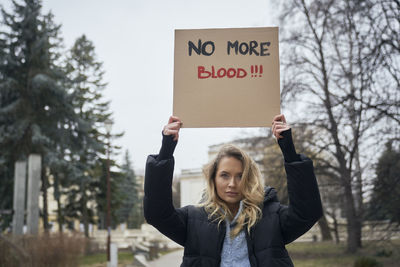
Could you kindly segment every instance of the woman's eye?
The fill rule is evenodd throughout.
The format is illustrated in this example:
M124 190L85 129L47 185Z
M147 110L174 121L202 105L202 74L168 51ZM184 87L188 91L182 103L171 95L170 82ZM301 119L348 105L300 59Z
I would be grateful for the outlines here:
M228 178L230 176L226 173L222 173L220 176L224 178Z

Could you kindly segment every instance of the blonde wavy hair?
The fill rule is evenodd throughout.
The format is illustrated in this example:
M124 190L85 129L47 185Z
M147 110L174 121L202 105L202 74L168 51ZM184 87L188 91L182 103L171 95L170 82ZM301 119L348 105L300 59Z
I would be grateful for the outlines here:
M254 226L262 215L261 207L264 199L264 190L261 181L261 173L256 163L252 160L248 154L241 149L233 145L224 145L220 150L215 158L205 166L203 170L206 180L207 185L204 193L202 202L199 205L205 208L209 219L213 221L217 221L219 226L226 218L232 220L234 216L224 201L218 196L215 184L215 180L219 164L222 158L227 157L232 157L241 161L243 168L243 172L239 186L239 189L243 197L243 208L237 219L237 223L231 232L230 236L233 238L238 235L241 230L246 226L249 233L252 226Z

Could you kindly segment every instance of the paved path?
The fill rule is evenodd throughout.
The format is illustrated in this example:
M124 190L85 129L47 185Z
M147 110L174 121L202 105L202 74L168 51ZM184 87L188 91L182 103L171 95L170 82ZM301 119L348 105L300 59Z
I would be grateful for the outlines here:
M154 261L149 262L148 267L179 267L182 262L183 250L184 249L180 249L180 250L169 253L165 255Z

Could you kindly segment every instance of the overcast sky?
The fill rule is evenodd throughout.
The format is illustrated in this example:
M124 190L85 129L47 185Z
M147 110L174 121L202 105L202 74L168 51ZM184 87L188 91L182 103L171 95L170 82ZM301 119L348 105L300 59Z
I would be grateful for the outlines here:
M174 29L277 26L273 17L277 8L272 7L270 1L264 0L245 1L241 0L204 0L200 1L182 0L113 0L44 0L43 5L43 14L51 10L55 17L55 22L62 25L62 34L66 47L71 47L76 38L84 34L94 42L99 60L104 63L105 81L109 84L105 92L105 97L111 101L111 108L114 114L114 131L124 131L125 135L117 143L130 151L135 170L143 169L147 155L158 152L161 141L161 131L172 112L173 82ZM260 131L260 129L219 128L221 129L182 129L178 146L175 153L176 165L176 172L188 168L200 168L207 160L207 150L209 145L225 142ZM0 0L3 4L7 5L8 0Z

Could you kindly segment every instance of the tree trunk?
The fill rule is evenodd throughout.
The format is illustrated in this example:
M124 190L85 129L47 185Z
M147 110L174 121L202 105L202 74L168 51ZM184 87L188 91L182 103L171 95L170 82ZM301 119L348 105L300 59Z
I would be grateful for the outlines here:
M355 156L356 174L356 187L357 207L356 213L357 215L357 222L358 228L356 232L359 238L358 239L358 247L361 248L362 246L362 222L364 215L363 193L362 174L360 160L359 155L359 151L357 148Z
M347 251L351 253L355 253L359 247L360 249L361 247L361 223L359 219L358 218L354 218L347 226L348 239L347 242Z
M338 225L337 219L335 214L334 212L332 216L334 227L333 225L333 229L335 237L335 243L338 244L340 243L340 238L339 234Z
M347 252L352 253L356 253L357 249L361 247L361 218L358 218L356 213L352 191L350 183L346 183L344 187L345 191L344 198L345 196L345 203L347 203L345 207L347 223L347 235L348 233L347 242Z
M324 215L319 219L318 224L321 232L322 240L323 241L331 241L332 239L332 237L329 226L328 225L325 215Z
M82 204L81 202L82 208L82 220L84 227L84 233L86 237L89 237L89 226L88 217L87 200L85 183L83 183L82 188Z
M57 215L58 229L61 234L63 232L63 228L64 220L62 213L62 209L60 199L59 179L59 176L55 174L54 177L54 197L57 203Z
M42 186L43 204L43 225L45 233L48 233L50 228L48 214L48 198L47 194L48 184L48 178L46 174L46 168L47 167L43 166L42 171L42 176L41 174L42 180Z
M57 201L57 217L59 232L62 233L63 231L63 220L61 208L61 203L59 198L55 201Z

